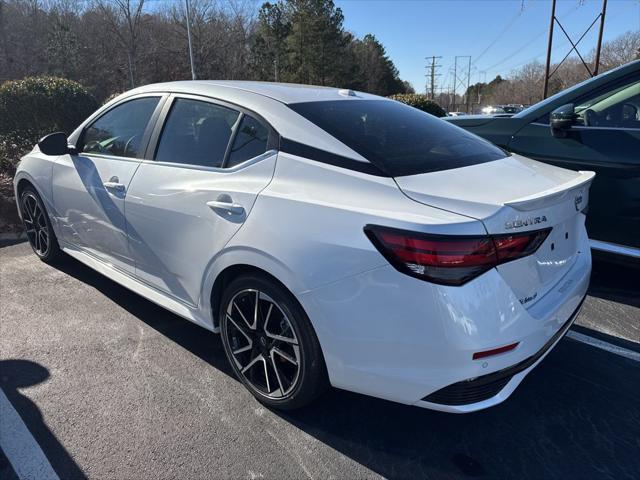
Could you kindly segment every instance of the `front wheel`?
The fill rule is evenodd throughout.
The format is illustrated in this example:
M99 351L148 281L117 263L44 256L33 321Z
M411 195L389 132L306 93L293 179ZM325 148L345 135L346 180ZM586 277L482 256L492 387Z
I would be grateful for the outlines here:
M42 260L48 263L52 263L60 258L62 252L59 246L42 200L33 187L29 186L25 188L20 197L20 209L24 227L30 244L34 252Z
M271 407L286 410L302 407L316 398L325 390L328 384L324 361L318 340L308 318L298 303L286 289L266 277L258 275L244 275L231 282L223 293L219 314L223 346L228 359L236 375L258 400Z

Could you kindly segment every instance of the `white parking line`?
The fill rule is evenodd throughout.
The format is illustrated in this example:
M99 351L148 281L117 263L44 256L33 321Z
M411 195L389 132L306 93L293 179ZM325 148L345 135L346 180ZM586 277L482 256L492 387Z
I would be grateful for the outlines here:
M2 390L0 390L0 446L13 468L18 477L22 480L60 480L42 450Z
M578 332L570 330L567 334L567 337L580 342L596 347L632 360L640 362L640 353L621 347L612 344L602 340L582 334Z

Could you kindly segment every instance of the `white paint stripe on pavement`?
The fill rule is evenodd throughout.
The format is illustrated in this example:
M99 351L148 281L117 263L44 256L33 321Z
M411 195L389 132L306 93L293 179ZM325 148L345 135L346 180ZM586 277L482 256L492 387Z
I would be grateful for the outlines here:
M640 362L640 353L621 347L612 344L602 340L571 330L567 333L567 337L572 339L610 352L636 361Z
M0 390L0 447L11 464L18 477L22 480L60 480L55 472L38 444L2 390Z

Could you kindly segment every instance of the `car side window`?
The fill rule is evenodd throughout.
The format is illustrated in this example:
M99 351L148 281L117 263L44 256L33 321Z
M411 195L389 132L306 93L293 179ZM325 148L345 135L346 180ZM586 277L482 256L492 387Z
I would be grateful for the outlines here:
M636 76L632 81L619 85L605 92L600 92L594 96L576 102L575 111L577 118L577 124L587 127L629 128L640 129L640 80Z
M221 168L232 132L233 127L239 116L239 112L229 108L207 102L189 99L179 98L174 101L169 113L160 138L155 157L157 161Z
M232 167L264 153L267 149L269 130L256 119L248 115L244 115L233 143L230 152L226 167Z
M128 101L109 110L95 121L84 131L82 152L103 154L121 157L128 157L137 158L142 152L142 139L150 119L161 97L145 97Z

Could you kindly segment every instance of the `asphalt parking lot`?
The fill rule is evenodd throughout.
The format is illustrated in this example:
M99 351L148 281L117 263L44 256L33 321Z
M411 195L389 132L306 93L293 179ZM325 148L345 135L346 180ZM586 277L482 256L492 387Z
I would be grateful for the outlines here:
M505 404L469 415L452 415L419 409L334 390L306 409L284 414L264 409L232 376L217 336L185 321L134 294L71 259L57 269L39 262L25 242L0 248L0 387L59 478L136 479L161 478L199 479L212 478L542 478L640 478L640 362L566 337ZM640 291L632 289L639 273L615 266L596 264L590 294L573 331L634 352L640 352ZM0 479L18 477L4 454L0 454Z

